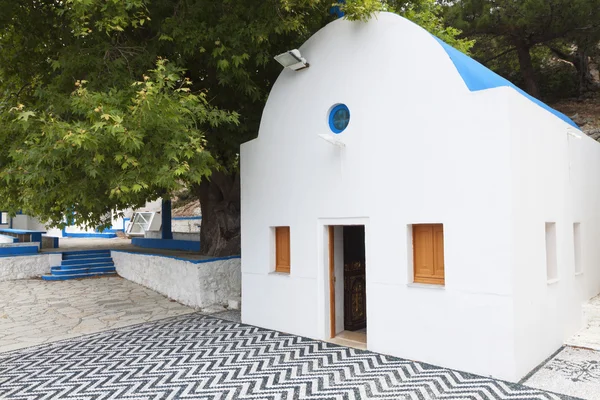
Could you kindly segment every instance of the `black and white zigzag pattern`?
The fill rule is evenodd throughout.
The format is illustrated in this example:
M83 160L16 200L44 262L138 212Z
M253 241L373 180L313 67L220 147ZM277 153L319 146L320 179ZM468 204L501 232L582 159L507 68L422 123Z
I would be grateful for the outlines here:
M338 346L322 342L195 314L106 332L0 355L0 399L292 399L458 399L481 400L487 399L556 400L564 397L516 385L378 354Z

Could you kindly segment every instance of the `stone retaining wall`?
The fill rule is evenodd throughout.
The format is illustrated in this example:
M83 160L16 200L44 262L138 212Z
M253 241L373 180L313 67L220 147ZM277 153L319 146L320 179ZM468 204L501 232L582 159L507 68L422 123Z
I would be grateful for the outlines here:
M0 248L17 247L39 247L40 244L37 242L17 242L15 243L0 243Z
M206 308L216 306L227 306L231 301L239 302L241 295L241 258L223 260L205 261L190 261L155 255L140 254L117 251L112 251L112 255L118 275L163 294L176 301L195 308Z
M5 281L21 279L26 279L35 277L39 277L45 274L49 274L51 266L50 255L46 254L42 254L40 255L32 255L9 257L0 257L0 282Z

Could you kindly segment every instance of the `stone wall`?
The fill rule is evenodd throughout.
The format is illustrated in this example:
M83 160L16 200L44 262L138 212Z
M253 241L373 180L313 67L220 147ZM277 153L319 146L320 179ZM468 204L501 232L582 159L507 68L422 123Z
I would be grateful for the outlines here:
M172 233L174 241L175 240L200 241L200 232L179 232L173 231ZM144 235L145 238L162 239L162 231L146 231Z
M39 249L39 243L37 242L28 242L4 243L0 242L0 248L15 247L36 247L36 245Z
M216 306L227 306L231 301L239 302L241 294L241 260L237 258L224 260L204 261L189 261L162 256L112 251L112 255L118 275L163 294L176 301L195 308L206 308Z
M0 257L0 282L5 281L30 278L39 277L45 274L49 274L51 265L50 259L50 255L46 254L40 255L33 255L9 257Z

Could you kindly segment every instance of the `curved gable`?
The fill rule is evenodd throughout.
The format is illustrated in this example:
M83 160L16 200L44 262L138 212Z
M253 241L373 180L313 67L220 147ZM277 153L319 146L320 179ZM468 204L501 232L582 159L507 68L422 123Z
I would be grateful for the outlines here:
M510 87L533 102L575 128L580 129L579 126L568 117L527 93L509 81L458 50L454 48L440 39L434 36L449 56L470 91L477 91L501 87Z

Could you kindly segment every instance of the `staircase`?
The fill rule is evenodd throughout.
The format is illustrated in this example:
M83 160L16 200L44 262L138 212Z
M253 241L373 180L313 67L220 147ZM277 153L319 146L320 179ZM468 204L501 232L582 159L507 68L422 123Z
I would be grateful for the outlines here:
M584 329L566 341L567 345L586 348L600 351L600 296L597 296L589 301L589 302L583 305L583 309Z
M51 275L47 275L41 276L43 280L51 281L76 279L100 276L115 276L116 272L112 258L109 250L89 250L85 251L80 251L64 252L62 255L62 261L60 266L51 268Z

